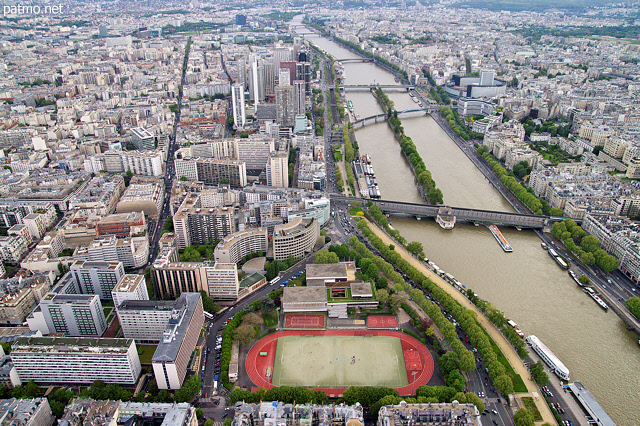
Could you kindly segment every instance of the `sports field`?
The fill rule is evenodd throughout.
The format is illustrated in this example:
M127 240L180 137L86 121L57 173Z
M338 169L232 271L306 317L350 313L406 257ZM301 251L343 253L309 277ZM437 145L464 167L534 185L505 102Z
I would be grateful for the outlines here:
M320 388L344 388L352 386L383 386L396 388L409 385L401 341L397 337L383 336L283 336L278 339L273 364L273 372L270 384L277 386L300 386Z

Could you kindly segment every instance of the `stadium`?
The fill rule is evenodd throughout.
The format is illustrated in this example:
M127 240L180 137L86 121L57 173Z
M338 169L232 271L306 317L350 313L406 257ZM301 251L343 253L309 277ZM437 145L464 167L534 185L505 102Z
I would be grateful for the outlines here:
M412 395L417 387L427 384L433 375L434 367L433 359L427 348L416 339L403 333L393 330L377 328L397 324L396 317L370 317L367 326L354 330L333 330L317 329L324 327L324 315L290 315L285 316L285 328L301 328L278 331L263 338L253 345L246 358L246 372L256 387L270 388L280 386L303 386L325 391L329 396L340 396L344 390L352 386L362 386L391 387L397 389L400 395Z

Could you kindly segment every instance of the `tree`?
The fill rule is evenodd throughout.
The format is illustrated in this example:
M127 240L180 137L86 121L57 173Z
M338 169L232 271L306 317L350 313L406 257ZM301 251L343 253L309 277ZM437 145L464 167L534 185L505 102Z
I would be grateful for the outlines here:
M588 236L583 237L581 243L581 247L587 252L592 253L596 251L599 247L599 243L600 244L598 240L595 236L591 235L586 235Z
M640 299L637 295L625 301L626 306L632 314L638 318L640 318Z
M234 340L237 340L241 344L245 345L250 343L254 338L256 333L254 327L248 324L243 324L235 329L234 334Z
M314 262L316 264L322 264L339 263L339 259L336 253L330 252L329 250L323 249L318 252L315 257Z
M379 289L377 292L377 300L381 303L383 304L387 302L389 298L389 294L387 290L383 289Z
M541 361L536 362L530 365L530 369L531 375L533 379L538 385L543 386L549 382L549 378L547 374L544 370L544 367Z
M181 176L180 179L180 181L188 181L188 178L185 176Z
M204 426L214 426L214 421L211 419L207 419L204 424ZM226 418L225 420L227 420Z
M127 170L126 172L126 176L129 178L133 177L133 172L131 170Z
M412 241L406 247L408 251L416 256L421 259L425 258L423 246L420 242Z
M514 414L514 421L516 426L534 426L535 422L534 416L527 408L523 408L519 410Z
M198 420L202 420L203 416L204 418L204 413L202 409L201 408L197 408L196 411L196 416Z
M557 217L561 217L563 214L563 210L560 208L551 208L549 211L549 215L552 216Z
M578 278L578 280L584 285L588 285L590 281L589 277L587 275L583 275Z
M510 394L514 392L513 382L510 376L506 374L502 374L494 379L494 384L495 388L501 392L505 396Z
M177 390L174 395L174 402L187 402L192 400L201 390L201 379L199 374L194 374L185 381L180 389Z

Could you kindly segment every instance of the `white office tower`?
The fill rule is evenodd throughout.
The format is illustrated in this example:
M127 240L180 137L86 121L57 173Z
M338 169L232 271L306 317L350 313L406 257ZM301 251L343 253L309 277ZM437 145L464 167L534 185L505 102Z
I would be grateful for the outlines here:
M486 70L481 70L480 75L480 80L479 85L482 86L493 86L494 82L495 71L494 70L484 69Z
M289 69L279 68L278 86L282 87L291 85L290 78L290 71Z
M275 187L288 187L289 183L288 178L288 155L286 151L279 151L271 155L267 170L268 185Z
M295 115L305 115L305 97L306 93L305 88L305 82L302 80L295 80L293 84L294 90Z
M261 58L253 58L251 65L251 71L250 88L251 98L257 106L260 102L260 101L264 99L264 69Z
M244 127L246 120L245 108L244 95L244 88L239 84L232 84L232 102L234 125L235 128Z

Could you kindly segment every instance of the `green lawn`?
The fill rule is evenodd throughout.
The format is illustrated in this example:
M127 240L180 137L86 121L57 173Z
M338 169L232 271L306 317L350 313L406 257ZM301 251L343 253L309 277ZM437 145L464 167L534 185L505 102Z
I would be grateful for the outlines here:
M522 400L525 406L525 408L529 410L534 416L535 421L542 421L543 419L541 414L536 406L534 401L532 397L523 397Z
M141 364L151 364L151 361L157 347L157 345L138 345L138 351L143 353L141 355L139 352L139 356Z
M103 307L103 310L105 318L107 318L113 309L114 308L108 307Z

